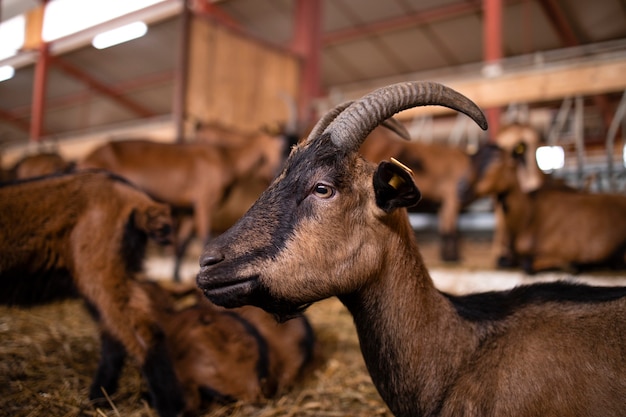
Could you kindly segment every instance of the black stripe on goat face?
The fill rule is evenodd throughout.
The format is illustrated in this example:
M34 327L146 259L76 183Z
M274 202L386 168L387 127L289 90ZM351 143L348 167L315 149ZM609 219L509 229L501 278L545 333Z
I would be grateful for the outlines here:
M281 316L292 315L311 303L338 293L343 293L353 290L346 272L360 270L367 244L372 239L363 239L354 233L368 228L355 227L374 211L383 214L376 206L372 183L374 167L354 152L347 153L337 147L325 136L316 141L294 149L281 174L237 224L207 245L200 259L201 269L196 281L207 297L217 304L230 307L251 303Z

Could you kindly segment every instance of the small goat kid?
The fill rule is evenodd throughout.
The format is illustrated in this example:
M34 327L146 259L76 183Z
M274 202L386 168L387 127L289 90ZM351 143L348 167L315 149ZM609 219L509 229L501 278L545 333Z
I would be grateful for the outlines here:
M376 168L357 154L360 144L376 125L397 112L413 106L438 104L464 112L486 129L484 115L469 99L436 83L402 83L371 92L335 117L324 117L309 137L293 150L281 174L237 224L206 246L201 259L197 283L211 301L229 308L251 303L285 318L298 314L313 302L336 295L353 315L364 358L376 388L396 416L623 416L626 403L626 288L598 288L560 284L547 284L522 287L509 291L454 297L436 290L422 259L404 207L416 204L421 196L409 173L395 163L381 162Z

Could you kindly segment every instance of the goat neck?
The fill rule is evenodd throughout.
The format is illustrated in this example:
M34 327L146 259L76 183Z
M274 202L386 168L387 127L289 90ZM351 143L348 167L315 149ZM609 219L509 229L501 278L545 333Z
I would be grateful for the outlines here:
M460 368L475 351L479 337L474 327L461 320L448 299L441 295L435 287L422 259L410 225L404 216L399 216L393 231L402 230L401 234L395 233L378 237L388 243L382 255L382 268L376 278L369 281L358 291L338 297L353 315L361 350L369 373L381 396L395 416L421 416L436 415L440 410L445 393L444 388L454 381Z

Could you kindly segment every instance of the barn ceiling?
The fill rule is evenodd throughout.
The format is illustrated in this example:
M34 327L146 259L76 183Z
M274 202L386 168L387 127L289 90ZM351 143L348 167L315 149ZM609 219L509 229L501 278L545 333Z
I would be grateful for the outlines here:
M322 23L321 86L324 93L330 94L346 86L376 84L378 80L390 78L413 78L418 74L458 74L479 69L483 56L483 23L482 0L324 0ZM180 18L175 14L151 23L147 35L142 38L103 50L84 45L63 53L51 64L47 86L44 135L52 137L128 121L170 115L172 107L179 38ZM503 57L529 56L564 48L602 44L623 50L626 43L626 0L503 0ZM221 0L212 3L242 29L255 37L280 46L288 46L293 32L294 0ZM0 140L7 142L28 140L33 88L34 66L32 62L17 69L13 79L0 83ZM2 0L2 20L7 19L37 5L37 0Z

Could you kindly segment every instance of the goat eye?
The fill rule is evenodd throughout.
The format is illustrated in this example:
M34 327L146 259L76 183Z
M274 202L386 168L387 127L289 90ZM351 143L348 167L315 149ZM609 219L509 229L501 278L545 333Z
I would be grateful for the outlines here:
M322 198L326 199L331 198L334 194L335 192L333 188L325 184L319 183L315 185L313 192L316 196Z

